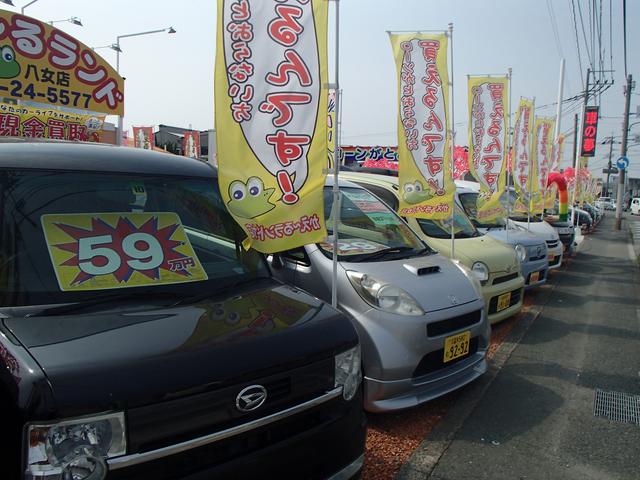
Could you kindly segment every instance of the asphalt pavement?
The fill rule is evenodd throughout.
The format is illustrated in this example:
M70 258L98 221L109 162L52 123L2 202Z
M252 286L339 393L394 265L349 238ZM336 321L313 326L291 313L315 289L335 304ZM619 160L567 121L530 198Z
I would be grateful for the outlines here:
M640 416L630 418L629 414L640 414L640 274L631 243L630 230L626 223L621 231L613 231L613 215L609 214L593 233L586 236L576 257L551 276L549 285L537 292L538 308L514 330L512 339L504 345L505 351L495 359L487 378L470 387L399 473L400 479L462 480L473 479L635 479L640 479ZM599 396L614 403L595 414L597 391ZM611 419L611 413L626 414L626 418Z

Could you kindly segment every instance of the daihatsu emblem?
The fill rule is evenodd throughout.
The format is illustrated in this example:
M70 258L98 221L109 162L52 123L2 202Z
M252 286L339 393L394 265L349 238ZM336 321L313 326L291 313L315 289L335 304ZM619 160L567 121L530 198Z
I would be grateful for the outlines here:
M447 297L450 299L452 305L457 305L458 303L458 298L451 294Z
M243 389L236 397L236 405L237 409L243 412L247 412L252 411L258 408L266 401L267 395L267 391L262 385L252 385Z

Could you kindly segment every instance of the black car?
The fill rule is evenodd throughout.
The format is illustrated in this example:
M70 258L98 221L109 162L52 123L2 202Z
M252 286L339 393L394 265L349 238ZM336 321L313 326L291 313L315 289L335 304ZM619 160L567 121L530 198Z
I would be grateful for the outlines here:
M0 422L3 434L2 479L75 479L348 478L358 475L363 463L366 422L362 409L360 353L357 335L349 319L321 301L272 277L262 255L242 249L243 234L227 213L215 180L215 170L205 162L154 152L110 146L39 143L0 143Z

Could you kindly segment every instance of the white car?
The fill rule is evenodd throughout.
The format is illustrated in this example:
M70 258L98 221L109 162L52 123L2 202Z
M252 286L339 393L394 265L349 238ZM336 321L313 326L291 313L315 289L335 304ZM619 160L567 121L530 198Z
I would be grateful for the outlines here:
M545 240L548 252L549 269L555 269L561 266L563 258L563 245L555 228L545 221L540 216L532 215L529 220L526 216L519 216L514 212L511 214L509 224L528 231L536 235ZM465 187L476 191L480 191L479 183L466 181L456 181L457 187Z
M630 210L631 214L636 215L640 215L640 197L632 198Z

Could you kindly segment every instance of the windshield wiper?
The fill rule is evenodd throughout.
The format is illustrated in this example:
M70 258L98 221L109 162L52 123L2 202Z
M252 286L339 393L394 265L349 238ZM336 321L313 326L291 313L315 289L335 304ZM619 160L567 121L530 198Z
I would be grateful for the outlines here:
M161 292L149 290L137 291L122 292L115 294L103 295L89 300L70 303L54 307L50 307L39 311L26 314L25 317L42 316L55 316L73 312L101 304L135 299L141 301L152 298L158 299L174 298L180 294L165 291Z

